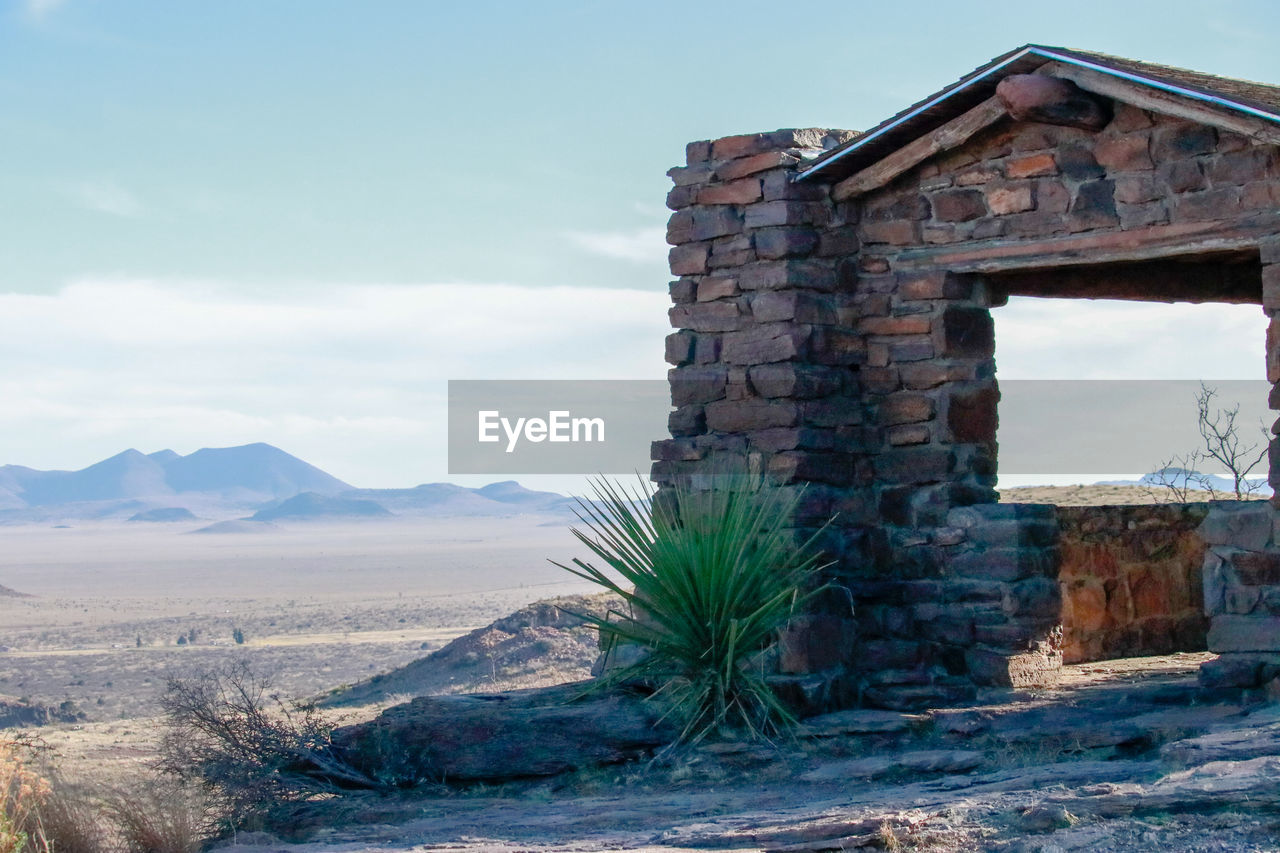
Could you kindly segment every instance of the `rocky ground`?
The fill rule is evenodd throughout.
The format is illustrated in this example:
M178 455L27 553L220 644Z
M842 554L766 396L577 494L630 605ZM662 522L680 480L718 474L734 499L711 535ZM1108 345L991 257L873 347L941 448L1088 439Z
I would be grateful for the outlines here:
M1203 653L1072 666L1058 689L1037 692L989 691L974 706L914 713L856 710L810 719L794 741L771 747L713 744L673 760L574 773L542 780L394 798L354 797L299 817L298 827L327 825L302 843L255 836L230 846L239 853L263 850L262 844L293 853L422 850L496 851L539 850L762 850L795 853L848 849L1046 851L1072 850L1233 851L1280 849L1280 707L1242 704L1240 696L1202 693L1194 675Z

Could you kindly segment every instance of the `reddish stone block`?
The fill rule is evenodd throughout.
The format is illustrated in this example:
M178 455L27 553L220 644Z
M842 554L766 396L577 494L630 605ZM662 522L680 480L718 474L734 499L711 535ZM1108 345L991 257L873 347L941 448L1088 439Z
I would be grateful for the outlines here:
M1014 213L1022 212L1034 209L1035 202L1031 186L1025 184L1016 186L1003 186L991 187L987 189L986 199L987 205L993 215L999 216Z
M924 334L930 332L931 324L929 317L921 315L908 315L906 316L880 317L867 317L859 322L858 328L863 334L885 336L916 334Z
M743 320L739 307L735 302L721 301L719 302L697 303L675 306L669 310L669 316L672 326L679 329L690 329L703 332L715 332L732 331L740 328Z
M696 284L695 279L684 278L669 283L669 293L673 302L678 304L692 302L694 299Z
M1098 163L1108 170L1128 172L1150 170L1155 166L1150 154L1150 134L1135 133L1116 137L1100 139L1094 150L1094 155Z
M1212 152L1216 144L1216 131L1212 126L1191 122L1170 122L1159 124L1152 132L1152 152L1156 160L1163 161L1176 160Z
M1244 150L1221 154L1209 162L1207 170L1208 177L1215 187L1222 186L1240 185L1253 181L1264 180L1271 176L1273 157L1268 150L1261 148L1249 148Z
M695 207L687 211L682 211L672 216L672 222L686 213L692 213L692 239L698 241L706 240L738 234L743 230L743 218L741 213L731 207L723 206ZM667 241L671 242L670 233Z
M783 363L756 366L749 369L749 379L758 396L769 398L778 397L801 399L825 396L840 390L842 383L841 372L831 368Z
M687 331L680 331L667 336L665 340L665 360L670 364L678 366L686 364L692 360L694 351L695 336Z
M1165 194L1152 176L1145 175L1137 176L1124 176L1115 178L1115 188L1114 197L1115 201L1127 204L1140 204L1161 199Z
M732 181L772 169L789 166L793 166L799 162L799 158L782 151L760 153L756 155L730 161L720 166L715 172L715 176L722 181Z
M972 235L972 239L984 239L1002 236L1006 233L1006 222L1002 219L986 219L975 222Z
M814 229L806 227L763 228L754 234L755 252L762 260L770 260L809 255L818 245L818 235Z
M722 343L722 359L729 364L748 365L772 363L795 359L804 353L807 331L793 328L779 329L775 324L725 334Z
M909 245L919 241L919 226L917 222L902 220L898 221L874 222L865 222L861 225L863 241L867 243L885 243L893 245ZM885 271L889 267L885 264Z
M932 397L923 393L901 392L886 397L877 408L878 422L883 426L891 426L907 423L923 422L932 419L935 413L935 403Z
M692 165L710 160L712 155L712 144L710 140L701 140L687 143L686 148L686 161L687 165Z
M1058 166L1052 154L1042 153L1010 159L1006 164L1005 171L1007 178L1014 179L1054 175L1059 174Z
M926 447L911 447L909 448L897 448L884 452L874 459L874 469L877 480L889 484L919 484L943 481L954 468L954 455L950 450Z
M705 415L702 405L686 405L676 409L668 415L668 430L675 437L698 435L705 432Z
M1280 585L1280 553L1265 551L1236 553L1231 559L1231 564L1240 583L1249 586L1267 586Z
M714 172L712 164L705 163L684 167L676 167L669 169L666 173L677 187L703 183L710 180Z
M923 242L930 245L936 245L953 243L964 238L954 225L946 224L942 225L932 224L926 224L922 226L921 235Z
M736 295L739 293L736 279L728 277L709 276L698 282L696 290L696 298L698 302L707 302Z
M868 352L868 345L864 337L844 329L826 326L818 326L813 329L810 349L812 362L821 365L847 365L860 364L866 361Z
M1061 180L1043 179L1035 182L1036 210L1045 213L1063 213L1067 211L1070 205L1071 193Z
M952 390L948 396L947 409L947 425L953 439L960 443L990 444L995 441L998 424L998 389L993 384Z
M923 424L911 424L892 427L887 432L887 438L890 446L905 446L925 444L931 440L931 433L929 427Z
M1240 194L1238 189L1232 187L1182 194L1175 197L1173 212L1177 220L1188 221L1206 221L1229 217L1240 210Z
M728 379L728 369L722 366L682 367L671 370L668 375L671 388L673 406L680 407L693 404L699 404L721 399L725 396Z
M708 271L709 246L704 243L697 243L677 246L672 248L669 253L669 263L672 274L680 276L704 274Z
M881 367L863 367L859 374L860 383L866 392L879 395L889 394L899 389L900 385L900 376L897 368L893 366L885 366Z
M982 165L977 167L959 172L955 175L954 182L956 186L968 186L981 185L1000 179L1000 173L994 167L987 165Z
M925 390L936 387L949 380L954 378L951 369L943 365L923 363L903 365L899 369L903 384L907 388L913 390Z
M951 306L944 311L940 328L940 350L949 357L966 357L987 358L994 353L994 325L989 311L984 308L961 306Z
M1109 180L1096 180L1081 184L1077 189L1076 195L1069 212L1071 219L1069 227L1072 231L1115 226L1119 223L1114 194L1115 190L1114 182Z
M1114 106L1112 120L1107 129L1125 133L1150 127L1154 124L1149 114L1137 107L1117 101Z
M915 362L934 358L936 352L933 343L928 340L911 340L906 342L892 343L889 347L889 357L892 362Z
M728 183L705 186L699 189L696 196L697 203L708 205L739 204L749 204L762 198L761 181L757 178L747 178Z
M752 204L745 208L745 223L747 228L761 228L774 226L812 224L825 224L828 218L826 206L819 203L787 200L781 200Z
M922 220L930 217L930 207L928 199L921 193L912 191L904 194L888 194L874 197L865 201L864 216L867 221L887 221L904 219Z
M749 399L745 400L719 400L706 404L706 420L708 428L713 431L742 432L780 427L795 426L798 413L797 405L792 402L769 400Z
M936 218L945 222L963 222L987 215L987 209L982 192L977 190L952 190L935 194L932 198L933 213Z
M698 189L697 185L675 186L668 193L666 199L666 205L669 209L678 210L685 208L694 203Z
M966 277L943 271L930 271L922 273L911 273L901 276L897 290L899 297L905 301L943 299L959 299L968 298L972 293L972 280Z
M1268 311L1280 311L1280 264L1272 264L1263 265L1261 274L1262 282L1262 301L1264 309Z
M1117 210L1120 226L1126 229L1139 228L1159 224L1167 224L1170 220L1169 207L1162 201L1155 201L1136 205L1123 204L1117 205Z
M1158 175L1172 193L1183 193L1207 189L1209 185L1199 160L1185 159L1166 163L1161 166Z
M1055 159L1062 174L1071 180L1086 181L1102 177L1105 171L1095 157L1092 148L1085 144L1073 144L1059 147L1055 155Z

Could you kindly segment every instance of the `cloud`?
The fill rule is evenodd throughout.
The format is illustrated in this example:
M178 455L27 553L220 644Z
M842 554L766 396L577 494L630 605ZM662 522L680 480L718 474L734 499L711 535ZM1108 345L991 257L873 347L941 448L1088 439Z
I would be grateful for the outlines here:
M617 231L570 231L565 235L575 246L588 252L606 257L637 263L664 263L669 250L665 239L666 227L656 226Z
M69 188L68 193L77 204L89 210L115 216L133 218L141 215L144 207L135 195L117 183L108 179L81 182Z
M992 311L996 326L996 360L999 378L1038 379L1265 379L1265 344L1267 317L1256 305L1201 304L1013 298L1007 306Z
M66 0L24 0L24 7L29 17L36 19L40 19L52 13L65 4Z
M359 485L410 485L446 476L445 380L465 378L663 378L662 340L667 331L667 294L632 290L478 284L309 286L254 290L225 283L86 279L47 295L0 293L0 444L8 461L42 467L79 467L128 447L189 451L200 448L268 440Z

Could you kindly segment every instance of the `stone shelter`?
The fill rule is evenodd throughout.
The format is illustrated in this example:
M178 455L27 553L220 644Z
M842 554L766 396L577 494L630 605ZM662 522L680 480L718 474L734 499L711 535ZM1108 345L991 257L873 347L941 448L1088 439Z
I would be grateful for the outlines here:
M1280 554L1274 502L1093 510L1000 502L996 491L998 402L992 310L1014 296L1256 304L1271 317L1263 368L1270 383L1280 376L1280 88L1077 50L1029 45L1011 51L866 132L799 128L689 143L686 164L670 171L671 334L666 343L673 406L669 439L653 444L653 478L660 484L740 465L807 488L792 525L806 531L837 515L823 542L839 563L832 577L848 594L831 596L788 631L775 681L799 702L826 707L863 703L895 707L964 700L980 685L1038 686L1053 683L1063 661L1201 647L1221 653L1200 675L1209 684L1254 688L1280 674ZM1272 443L1270 480L1280 483L1280 445Z

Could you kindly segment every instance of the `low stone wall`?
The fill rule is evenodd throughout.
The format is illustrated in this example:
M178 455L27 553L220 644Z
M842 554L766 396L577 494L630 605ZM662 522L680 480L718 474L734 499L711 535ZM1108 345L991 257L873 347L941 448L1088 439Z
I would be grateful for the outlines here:
M1063 662L1072 663L1206 649L1207 622L1202 594L1202 573L1207 546L1197 531L1209 511L1207 504L1166 504L1143 506L1066 506L1058 508L1060 565L1058 578L1062 596Z

